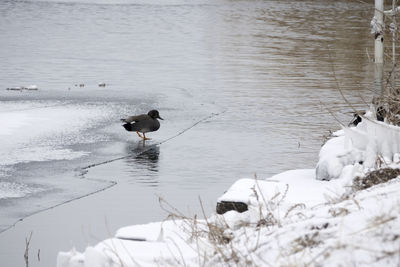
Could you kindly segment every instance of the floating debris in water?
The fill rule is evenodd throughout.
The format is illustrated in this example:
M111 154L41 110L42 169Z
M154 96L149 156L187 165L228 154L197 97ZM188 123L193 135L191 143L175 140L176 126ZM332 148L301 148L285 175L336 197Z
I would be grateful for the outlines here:
M27 87L24 87L24 89L29 90L38 90L38 86L36 85L31 85Z
M14 87L6 88L6 90L20 91L25 90L38 90L38 86L36 85L31 85L27 86L22 86Z
M21 91L23 90L23 87L9 87L11 88L6 88L6 90L10 90Z
M106 83L99 83L98 86L101 87L105 87L106 85Z

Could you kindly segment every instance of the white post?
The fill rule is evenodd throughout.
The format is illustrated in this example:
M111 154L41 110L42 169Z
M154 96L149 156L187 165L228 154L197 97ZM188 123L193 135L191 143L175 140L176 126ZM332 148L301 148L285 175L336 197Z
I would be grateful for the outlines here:
M384 27L384 23L383 19L384 13L384 0L375 0L375 9L373 21L371 23L372 28L373 26L373 30L375 41L375 51L374 55L375 55L374 85L375 93L379 94L383 94L383 66L384 60L383 55Z
M392 74L391 72L392 78L392 92L395 92L395 76L396 56L395 52L396 34L397 29L396 18L396 0L392 0L392 13L393 11L392 18L391 30L392 32Z
M383 37L384 30L383 32L384 27L384 23L383 19L384 13L384 0L375 0L375 10L374 17L376 25L375 40L375 63L378 64L383 64L384 60L383 59Z

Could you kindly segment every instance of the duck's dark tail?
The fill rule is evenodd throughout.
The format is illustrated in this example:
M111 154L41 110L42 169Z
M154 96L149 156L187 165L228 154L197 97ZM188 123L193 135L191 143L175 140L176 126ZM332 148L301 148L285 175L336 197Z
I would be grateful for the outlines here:
M133 128L131 123L126 123L122 125L125 129L127 131L133 131Z

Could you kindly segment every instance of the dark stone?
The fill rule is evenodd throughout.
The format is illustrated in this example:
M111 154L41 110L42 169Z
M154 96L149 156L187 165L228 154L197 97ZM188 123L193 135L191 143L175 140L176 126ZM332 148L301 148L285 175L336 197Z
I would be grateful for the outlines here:
M380 121L384 121L384 119L386 116L386 111L384 107L383 106L379 106L378 108L377 106L376 112L377 120Z
M353 126L357 126L362 120L361 116L359 114L355 113L353 118L348 125L349 127L353 125Z
M224 201L220 201L222 202L218 202L217 205L216 210L217 214L223 214L229 211L234 210L240 213L244 212L248 210L248 205L242 202L236 202Z

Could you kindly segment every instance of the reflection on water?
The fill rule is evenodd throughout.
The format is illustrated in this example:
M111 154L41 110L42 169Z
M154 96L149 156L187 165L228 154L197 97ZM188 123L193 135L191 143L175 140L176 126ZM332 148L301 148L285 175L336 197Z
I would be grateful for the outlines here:
M158 162L160 151L160 147L156 145L152 145L148 147L145 147L145 149L138 153L136 155L133 159L134 162L138 164L143 164L141 165L146 166L147 170L154 172L158 172Z
M160 151L160 147L154 144L152 145L147 145L146 142L141 141L136 144L128 144L126 148L127 154L132 156L127 157L125 160L127 166L126 171L130 173L134 179L134 181L140 184L147 186L155 187L159 184L158 177L159 166L158 164Z

